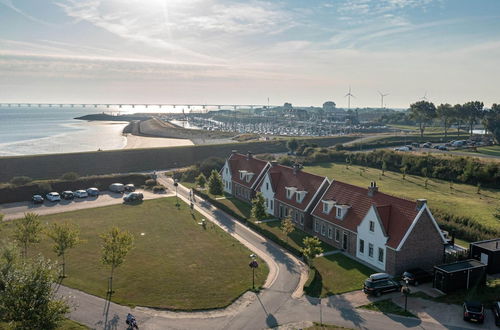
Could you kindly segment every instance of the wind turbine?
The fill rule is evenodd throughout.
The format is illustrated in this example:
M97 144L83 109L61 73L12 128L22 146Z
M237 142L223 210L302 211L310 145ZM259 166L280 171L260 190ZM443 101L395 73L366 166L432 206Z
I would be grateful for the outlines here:
M378 91L379 95L380 93L381 99L381 107L383 110L384 106L384 97L389 95L389 93L385 94L381 93L383 92Z
M347 97L348 97L348 111L350 108L350 101L351 97L355 97L351 92L351 86L349 86L349 92L344 96Z

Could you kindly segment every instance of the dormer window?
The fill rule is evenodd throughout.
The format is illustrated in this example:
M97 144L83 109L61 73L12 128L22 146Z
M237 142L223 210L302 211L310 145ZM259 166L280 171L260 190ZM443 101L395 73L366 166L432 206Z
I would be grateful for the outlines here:
M297 189L298 188L292 187L285 187L286 191L286 195L287 199L292 199L293 196Z
M254 174L255 173L247 172L245 176L246 178L246 182L250 182L250 181L252 178Z
M337 219L342 220L345 216L346 215L348 210L350 207L347 205L336 205L336 217Z
M304 198L307 193L306 191L297 191L296 194L296 202L301 203L304 199Z
M339 207L337 207L337 218L342 218L342 209Z
M248 171L242 170L239 171L240 176L240 180L244 180L246 176L247 172Z
M328 214L336 203L335 201L331 200L323 200L323 213Z

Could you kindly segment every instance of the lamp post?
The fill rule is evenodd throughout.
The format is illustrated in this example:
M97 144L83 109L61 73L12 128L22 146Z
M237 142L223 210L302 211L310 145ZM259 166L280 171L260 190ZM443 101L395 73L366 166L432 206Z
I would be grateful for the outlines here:
M177 191L178 187L178 179L175 179L174 183L176 194L176 204L177 208L179 206L178 193Z
M410 287L409 289L409 284L408 280L405 281L405 285L402 289L402 291L405 296L405 313L407 310L407 300L408 296L411 292Z
M256 256L255 254L251 254L250 257L252 260L249 264L249 266L252 270L252 288L255 292L255 270L258 266L258 264L256 260Z

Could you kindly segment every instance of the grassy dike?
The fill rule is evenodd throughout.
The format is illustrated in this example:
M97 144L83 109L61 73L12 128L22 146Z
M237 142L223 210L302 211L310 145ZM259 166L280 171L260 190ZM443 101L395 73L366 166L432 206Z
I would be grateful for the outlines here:
M60 177L63 173L76 172L81 176L148 171L189 166L210 157L219 157L226 158L234 148L240 152L269 153L286 152L286 138L269 141L265 141L211 145L202 145L144 149L129 149L61 154L6 157L0 157L0 182L6 182L15 176L26 176L36 179L48 179ZM299 142L305 142L323 147L332 146L339 143L345 143L358 137L356 136L339 136L337 137L307 138L299 138Z

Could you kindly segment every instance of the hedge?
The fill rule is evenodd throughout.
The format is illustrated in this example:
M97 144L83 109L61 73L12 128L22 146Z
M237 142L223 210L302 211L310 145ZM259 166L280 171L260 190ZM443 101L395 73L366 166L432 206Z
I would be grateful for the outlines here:
M322 287L322 278L320 272L313 266L311 266L309 270L308 277L307 281L306 282L303 287L305 293L309 296L314 297L318 297L321 295Z

